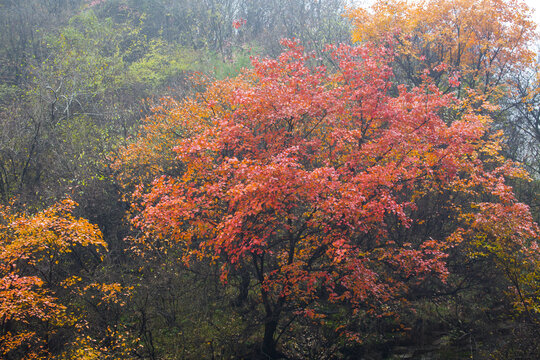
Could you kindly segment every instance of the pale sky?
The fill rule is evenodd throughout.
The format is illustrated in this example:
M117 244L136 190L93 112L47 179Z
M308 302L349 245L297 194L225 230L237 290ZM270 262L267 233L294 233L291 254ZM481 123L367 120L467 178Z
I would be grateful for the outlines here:
M536 29L540 31L540 0L527 0L525 1L529 6L529 7L533 8L534 12L533 17L538 27L539 28Z

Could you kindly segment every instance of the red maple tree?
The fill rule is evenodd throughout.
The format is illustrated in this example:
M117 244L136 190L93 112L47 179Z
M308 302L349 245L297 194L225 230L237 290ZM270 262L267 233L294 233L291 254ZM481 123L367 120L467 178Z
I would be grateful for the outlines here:
M410 286L426 280L444 281L447 275L445 264L446 250L484 231L516 208L529 212L524 205L518 204L505 180L505 176L525 177L524 171L500 157L498 136L489 133L489 120L461 103L450 94L444 94L425 77L423 85L412 88L392 83L392 50L368 45L357 47L342 46L329 48L334 69L313 65L319 62L294 41L283 41L289 49L277 59L253 60L253 67L238 78L214 83L206 91L182 103L168 102L166 107L158 107L138 141L124 151L124 162L143 162L157 174L172 166L176 170L168 176L158 176L148 188L141 187L134 193L140 206L133 222L146 233L145 242L169 242L182 251L185 263L206 257L221 263L224 282L232 270L250 274L250 287L257 290L264 313L264 334L261 350L269 356L277 356L277 336L299 313L322 322L328 316L325 305L343 304L350 313L350 322L341 324L337 330L353 339L356 335L353 320L358 317L393 315ZM538 238L538 233L530 218L525 218L519 226L521 242ZM177 154L165 164L152 166L148 164L163 155L163 145ZM433 197L438 201L426 206Z

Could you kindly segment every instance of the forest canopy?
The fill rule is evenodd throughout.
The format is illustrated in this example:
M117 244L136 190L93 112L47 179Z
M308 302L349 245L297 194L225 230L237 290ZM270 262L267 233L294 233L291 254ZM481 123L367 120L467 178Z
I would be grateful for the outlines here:
M477 0L375 1L367 8L346 0L94 0L0 1L0 358L10 359L371 359L424 358L534 359L540 352L540 251L539 247L540 123L537 31L530 8L520 0Z

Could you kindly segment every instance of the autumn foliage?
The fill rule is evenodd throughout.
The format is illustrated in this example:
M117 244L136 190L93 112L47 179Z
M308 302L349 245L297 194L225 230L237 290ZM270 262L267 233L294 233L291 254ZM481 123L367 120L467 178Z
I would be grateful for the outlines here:
M504 177L526 178L521 168L499 156L499 137L489 132L489 119L467 107L452 95L443 94L426 75L420 85L412 88L393 83L393 50L368 44L358 47L339 46L327 48L335 68L314 65L318 62L295 42L283 41L288 50L277 59L254 59L253 68L234 80L213 83L207 91L174 106L168 101L149 118L140 139L125 150L124 161L132 161L156 146L154 129L177 135L167 146L175 152L175 174L158 176L148 187L141 183L134 195L138 205L133 223L144 232L143 242L155 247L174 247L185 264L206 258L220 264L224 283L231 272L249 272L251 286L256 288L265 313L263 352L275 357L278 333L285 331L284 320L300 314L323 323L331 316L328 309L340 303L351 313L335 330L347 337L360 340L354 325L365 316L398 316L398 309L406 303L408 289L426 282L446 282L448 272L444 262L449 250L473 239L486 238L495 246L531 247L527 259L537 259L536 242L538 232L524 204L518 203ZM510 223L508 230L493 232L491 228L518 211L523 215L519 224ZM436 199L435 205L426 203Z
M48 343L58 329L67 326L75 326L77 319L67 312L66 304L59 302L53 290L57 286L61 285L67 289L71 288L78 280L66 274L62 266L65 256L80 248L93 248L98 251L107 248L97 227L85 220L76 218L71 214L76 203L66 200L34 215L28 215L14 211L9 207L0 207L0 299L0 354L2 358L21 358L28 359L49 357Z
M0 3L0 247L0 359L82 359L378 359L413 358L536 359L540 351L540 211L538 198L540 187L540 74L533 43L539 39L530 8L521 0L374 0L367 8L344 8L359 2L340 0L151 0L26 0Z
M511 74L524 70L534 60L533 43L537 36L531 10L524 2L517 0L434 0L419 1L392 0L388 1L376 1L369 9L359 8L350 11L349 15L354 24L353 41L394 42L399 55L396 59L397 66L404 77L418 83L423 69L428 69L436 82L446 90L453 86L452 78L457 76L461 79L462 87L477 94L487 95L490 99L499 98L503 95L502 85L507 84ZM462 91L461 96L469 95L468 91Z

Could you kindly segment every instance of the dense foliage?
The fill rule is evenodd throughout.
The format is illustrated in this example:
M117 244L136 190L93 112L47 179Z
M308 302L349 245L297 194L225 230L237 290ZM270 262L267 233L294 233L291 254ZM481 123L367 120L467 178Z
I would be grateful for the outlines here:
M538 68L534 44L538 34L529 9L521 0L476 0L376 1L367 9L345 0L30 0L0 2L0 359L232 359L236 358L343 359L443 358L534 359L540 354L540 285L539 212L540 140Z

